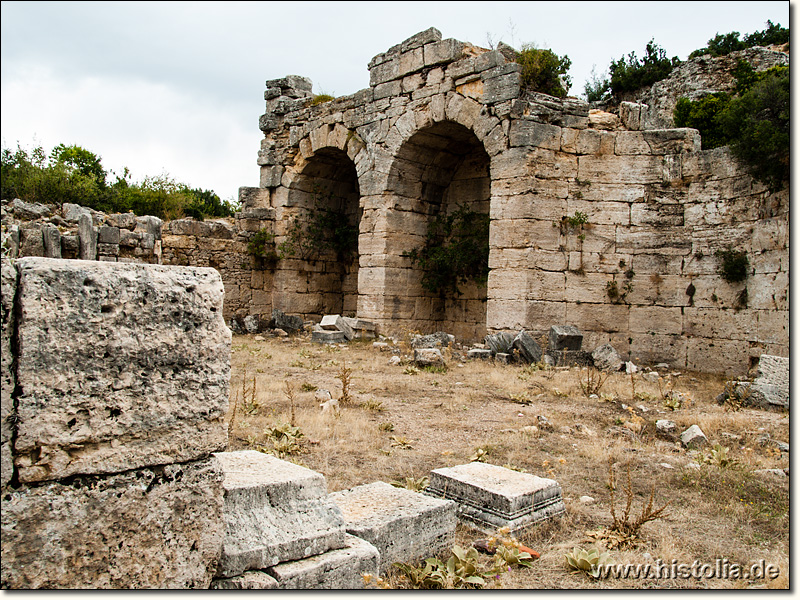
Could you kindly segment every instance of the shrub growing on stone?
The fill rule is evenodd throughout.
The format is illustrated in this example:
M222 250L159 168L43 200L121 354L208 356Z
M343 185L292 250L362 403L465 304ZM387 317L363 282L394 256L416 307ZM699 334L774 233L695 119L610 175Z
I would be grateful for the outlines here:
M658 46L652 38L646 46L645 55L642 59L637 58L635 52L631 52L627 57L623 56L619 60L610 62L610 84L612 95L618 99L622 93L635 91L643 87L649 86L669 76L673 69L682 63L677 57L668 58L665 50Z
M530 91L543 93L561 98L566 97L571 85L571 80L567 73L571 65L571 60L565 55L561 58L550 49L538 49L530 45L525 45L517 55L516 60L522 67L522 83L525 88Z

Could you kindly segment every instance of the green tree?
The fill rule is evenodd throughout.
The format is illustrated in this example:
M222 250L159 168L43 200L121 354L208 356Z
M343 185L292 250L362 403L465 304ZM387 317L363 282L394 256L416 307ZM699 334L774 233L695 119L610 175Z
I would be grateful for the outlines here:
M710 149L726 145L730 142L727 132L723 130L718 120L719 113L727 107L731 99L730 94L719 92L707 96L697 101L691 101L686 98L680 98L676 105L674 113L674 122L676 127L687 127L697 129L701 132L702 145L703 149Z
M102 168L101 159L91 152L79 146L75 145L65 146L64 144L60 144L51 151L51 163L55 163L59 162L64 164L88 177L94 177L102 189L106 184L106 171Z
M677 57L668 58L665 50L661 48L651 39L646 46L644 58L640 59L632 51L627 57L623 56L619 60L610 62L610 84L612 95L616 98L626 92L632 92L644 87L649 86L669 76L673 69L682 63Z
M725 55L754 46L764 46L785 44L789 42L789 29L783 27L779 24L774 24L768 19L766 29L747 35L741 40L739 32L731 32L723 35L718 33L708 43L706 47L694 51L689 55L689 59L708 54L715 57Z
M789 181L790 162L790 79L788 67L776 67L759 74L758 80L742 95L731 100L727 107L721 111L718 118L720 127L731 140L731 149L735 156L750 166L755 178L772 187L776 188Z
M524 45L521 51L517 53L516 62L522 66L522 84L529 91L545 93L560 98L565 98L571 85L571 80L567 73L571 65L571 60L566 56L560 57L551 50L547 49L538 49L530 45Z

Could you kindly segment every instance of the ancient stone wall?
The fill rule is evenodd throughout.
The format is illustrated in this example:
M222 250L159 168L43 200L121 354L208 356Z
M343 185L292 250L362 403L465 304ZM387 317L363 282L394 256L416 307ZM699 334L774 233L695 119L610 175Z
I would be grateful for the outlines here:
M616 115L599 111L572 97L563 100L522 90L520 68L501 54L442 36L430 28L370 60L370 88L314 106L309 79L294 76L268 81L260 127L265 135L257 160L261 170L261 187L240 189L245 210L266 210L263 227L284 241L313 187L343 186L360 208L356 315L390 328L443 329L463 337L481 338L487 331L524 329L543 333L554 323L577 325L591 347L610 342L624 355L641 362L665 362L688 369L744 372L761 353L788 353L788 189L774 193L753 180L725 149L702 151L696 129L651 129L649 106L624 102ZM406 254L421 244L431 219L463 205L490 215L488 282L446 300L424 291L421 272ZM346 294L342 311L351 309L353 293L326 286L319 262L278 261L274 270L272 306L306 315L332 311L320 290ZM745 251L749 265L745 281L729 283L720 275L721 251ZM353 279L354 262L346 276Z
M221 552L224 532L222 473L212 454L227 446L227 428L223 421L228 405L231 335L222 318L223 286L219 274L211 269L29 257L2 261L2 587L7 588L209 588Z

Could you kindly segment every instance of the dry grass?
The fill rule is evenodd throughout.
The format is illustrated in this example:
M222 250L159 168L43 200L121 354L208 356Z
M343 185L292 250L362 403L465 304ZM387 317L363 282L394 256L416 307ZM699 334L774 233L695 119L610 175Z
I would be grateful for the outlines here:
M542 553L531 569L515 569L493 585L506 588L693 588L788 587L789 554L789 480L753 475L755 469L788 467L788 457L758 442L764 432L778 440L789 441L789 415L750 409L727 411L713 400L725 384L723 378L687 372L655 383L614 373L603 382L598 399L584 394L588 374L578 369L542 369L477 361L460 363L457 352L450 353L446 372L413 371L387 364L391 355L361 341L344 347L319 346L301 338L255 340L252 335L233 337L229 450L265 445L264 430L291 422L302 431L301 452L283 457L325 474L330 492L376 481L419 480L435 468L464 464L482 448L484 461L555 479L562 487L568 514L518 535L522 543ZM666 516L642 525L636 547L610 551L615 563L677 562L714 564L718 558L747 565L763 560L780 567L780 577L748 583L731 579L596 579L568 571L562 556L576 546L588 548L596 542L586 534L611 526L608 461L617 463L620 474L631 470L634 506L645 506L654 487L654 507L670 503ZM727 447L734 466L724 468L704 462L698 471L686 465L703 458L681 449L677 437L656 433L656 419L673 419L680 430L697 423L712 443ZM349 399L334 413L321 414L315 390L327 389L335 399L341 399L344 373ZM687 399L675 411L665 407L663 394L668 388L684 393ZM466 527L458 527L457 542L466 547L480 534ZM244 410L240 394L248 395L249 412ZM593 496L595 503L581 503L580 496ZM546 417L550 427L540 425L539 416ZM401 578L395 577L392 584L402 586ZM255 377L255 393L249 390Z

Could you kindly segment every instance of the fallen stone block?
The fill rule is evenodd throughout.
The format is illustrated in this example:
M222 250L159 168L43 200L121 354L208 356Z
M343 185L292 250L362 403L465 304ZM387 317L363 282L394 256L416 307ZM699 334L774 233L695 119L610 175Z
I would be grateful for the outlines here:
M447 347L455 341L455 337L444 332L438 332L428 335L418 335L413 338L410 345L415 349L438 348L442 348Z
M21 482L53 480L77 474L114 473L147 466L197 460L227 446L227 428L223 420L228 408L231 334L222 317L224 287L216 269L38 258L27 258L16 261L19 272L17 384L21 392L17 399L18 424L15 445L15 462Z
M432 497L382 482L377 482L330 494L339 507L345 519L347 532L373 544L380 554L380 572L385 573L394 561L410 563L433 556L452 547L455 541L456 515L456 502Z
M549 351L558 352L563 350L572 351L577 351L581 350L583 335L576 327L569 325L563 325L559 326L551 326L549 333Z
M704 446L708 444L708 440L698 425L693 425L680 434L681 444L688 449L696 449Z
M217 460L206 459L196 462L138 469L115 475L77 476L66 480L18 489L4 494L2 501L2 534L1 587L13 589L164 589L209 588L222 547L224 533L222 517L223 496L222 476Z
M764 408L776 407L777 408L788 409L790 392L789 383L789 371L790 363L789 358L767 355L761 355L755 380L748 386L748 393L743 394L747 405L756 406Z
M512 343L512 347L517 350L518 350L522 358L529 363L532 364L538 363L542 357L542 350L538 343L534 340L532 336L523 330L516 335Z
M248 571L240 575L229 578L214 579L211 585L211 589L220 590L248 590L279 589L279 582L273 577L263 571L256 570L254 571Z
M339 329L337 326L337 320L342 317L338 315L324 315L321 320L319 324L320 329L328 331L338 331Z
M592 353L592 357L594 365L598 370L613 372L619 371L623 367L623 362L619 354L614 347L609 344L605 344L595 349Z
M420 367L433 366L441 366L445 365L445 361L441 351L437 348L422 348L414 350L414 361L415 365Z
M224 474L225 503L224 508L225 540L217 575L223 578L229 578L247 571L265 569L282 562L297 560L343 547L345 533L344 522L340 509L328 498L324 476L314 471L257 451L215 453Z
M367 541L345 533L344 547L304 559L278 564L266 570L277 581L279 589L364 589L364 581L362 574L377 576L380 558L378 550Z
M464 465L433 470L426 493L435 497L453 500L459 504L458 518L481 531L491 533L502 527L508 527L511 533L566 513L560 485L556 481L481 462L472 462Z
M551 364L556 367L587 366L593 366L593 359L591 353L580 350L576 351L563 350L556 352L549 352L546 356L550 356Z
M499 333L487 335L485 339L485 342L494 354L504 353L505 354L510 354L516 336L517 335L511 332L499 332Z
M474 348L467 351L467 359L490 360L492 357L492 351L489 349Z
M319 329L314 329L312 332L312 336L311 341L313 342L327 344L342 343L346 341L344 332L338 330L334 331Z
M294 315L287 315L278 309L273 309L271 316L270 327L274 329L281 329L290 333L302 330L304 325L303 320L301 317Z

